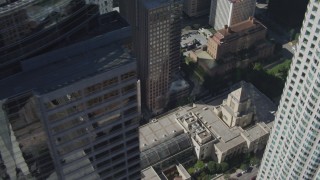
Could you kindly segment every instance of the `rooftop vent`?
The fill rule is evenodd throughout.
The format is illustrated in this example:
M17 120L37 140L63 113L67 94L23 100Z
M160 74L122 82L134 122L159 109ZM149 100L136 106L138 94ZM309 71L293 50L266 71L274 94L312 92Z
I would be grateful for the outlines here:
M148 145L147 144L143 144L144 147Z
M176 130L174 130L171 132L176 133Z
M156 140L158 139L153 139L154 142L158 141Z
M208 110L208 107L204 107L203 110Z

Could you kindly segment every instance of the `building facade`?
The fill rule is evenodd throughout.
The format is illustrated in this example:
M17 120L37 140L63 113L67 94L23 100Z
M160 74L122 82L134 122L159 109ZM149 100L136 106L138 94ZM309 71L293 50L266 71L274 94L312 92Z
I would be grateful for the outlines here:
M121 16L127 20L130 25L134 28L136 28L137 13L137 4L138 0L119 0L119 8Z
M184 13L188 15L190 17L196 17L201 16L207 14L209 14L210 10L210 6L211 0L184 0L183 5L183 9Z
M0 120L2 124L0 134L0 144L1 162L6 166L1 166L1 177L13 179L25 178L50 179L140 179L139 142L138 131L140 112L139 81L137 81L137 67L135 59L131 55L129 49L131 42L131 29L126 27L67 47L26 60L23 65L24 71L16 75L0 81L1 86L7 87L1 89L1 103Z
M274 126L266 149L263 158L258 175L258 179L320 179L319 157L320 151L320 128L320 112L319 108L320 88L320 68L319 64L320 58L319 34L320 30L320 2L317 0L311 0L309 3L296 49L288 75L276 116Z
M49 51L54 46L58 44L60 45L76 37L78 32L89 32L93 29L92 25L96 22L98 16L109 11L112 11L112 0L106 0L93 1L85 0L63 0L59 1L53 0L49 0L45 1L41 0L18 1L14 0L3 3L0 8L0 79L21 71L21 61Z
M225 25L230 26L246 20L251 16L255 15L254 14L256 4L256 0L211 0L211 4L209 20L209 24L217 30L223 28Z
M265 41L267 29L264 25L257 21L252 17L251 17L246 20L230 27L226 26L223 28L218 30L212 37L208 38L208 45L207 52L215 59L220 59L225 55L229 53L235 53L250 48L254 45L256 45L262 41Z
M275 110L277 106L251 84L244 82L235 86L234 90L227 95L216 98L208 102L200 102L177 108L151 120L151 122L139 128L139 133L142 170L151 166L160 171L177 163L185 164L196 159L202 160L208 158L212 158L220 163L227 160L244 153L256 152L264 148L267 142L273 123L274 114L270 112ZM238 116L233 120L237 122L230 126L227 123L228 119L225 117L231 113ZM229 101L235 101L234 105Z
M179 71L180 61L180 47L181 27L182 5L182 0L166 0L162 1L152 0L138 0L137 7L137 27L133 29L135 32L134 36L135 43L134 41L135 54L138 60L138 66L139 78L141 82L142 99L144 104L154 115L162 112L168 102L169 92L170 85L174 78L174 75Z

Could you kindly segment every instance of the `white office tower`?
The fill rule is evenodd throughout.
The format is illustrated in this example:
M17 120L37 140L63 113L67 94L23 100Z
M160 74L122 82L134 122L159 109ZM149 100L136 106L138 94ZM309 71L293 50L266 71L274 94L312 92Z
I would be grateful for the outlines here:
M222 29L226 25L230 26L246 20L251 16L255 15L254 14L256 4L256 0L212 0L211 2L211 6L209 20L209 24L215 28L217 30Z
M89 4L94 4L99 6L99 13L102 14L103 14L113 11L113 0L86 0L86 3Z
M297 51L295 51L292 63L281 99L277 113L274 126L266 148L258 176L258 179L268 179L272 180L277 179L291 179L295 180L306 179L320 179L320 167L319 169L320 160L320 68L319 64L320 58L320 41L319 37L320 27L320 0L310 0L297 47Z

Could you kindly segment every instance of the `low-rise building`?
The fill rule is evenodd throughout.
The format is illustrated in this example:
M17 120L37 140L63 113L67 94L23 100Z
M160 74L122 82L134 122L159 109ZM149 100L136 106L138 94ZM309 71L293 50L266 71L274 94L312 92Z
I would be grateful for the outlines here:
M172 162L178 162L183 164L196 158L202 160L210 157L220 163L242 153L255 152L264 148L267 142L272 126L276 107L273 102L258 90L251 84L245 82L241 82L233 87L233 90L227 95L213 99L214 103L208 103L200 102L178 108L162 116L152 120L150 123L140 127L140 148L142 155L156 145L159 150L158 154L167 154L161 160L161 155L156 158L150 159L155 163L150 163L146 166L141 165L143 169L163 161ZM176 152L171 155L165 150L168 146L168 142L175 143L176 148L171 150ZM165 169L171 165L167 163L160 163L163 165L156 168ZM174 140L183 136L185 140L183 144ZM141 161L143 164L145 157L141 156ZM188 151L189 157L185 154L186 148ZM183 162L180 161L183 156ZM176 157L180 157L179 161Z
M274 49L274 45L265 39L266 35L267 29L264 25L257 21L251 16L249 19L240 23L234 25L230 27L226 26L222 29L218 30L214 35L208 38L207 47L207 54L212 57L212 61L210 58L202 58L202 59L194 54L202 54L198 52L196 53L189 53L189 57L197 61L199 66L203 68L204 70L209 76L224 75L228 73L232 70L236 68L245 68L249 65L256 61L267 57L272 56Z
M264 25L257 21L252 17L247 20L241 22L230 27L226 25L225 28L218 30L212 37L208 39L208 47L207 52L215 59L219 59L228 53L235 53L245 49L248 49L258 42L265 40L267 29Z

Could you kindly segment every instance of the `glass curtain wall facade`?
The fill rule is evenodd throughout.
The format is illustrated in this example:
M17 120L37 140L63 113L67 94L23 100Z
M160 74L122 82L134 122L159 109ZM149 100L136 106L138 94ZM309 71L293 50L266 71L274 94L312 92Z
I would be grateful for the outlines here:
M24 178L49 179L140 179L140 159L138 131L140 112L136 64L135 59L131 56L127 47L131 46L131 30L127 27L94 38L74 45L27 60L29 64L29 70L0 81L0 86L5 87L0 90L1 105L0 112L0 159L2 164L0 171L0 177L14 179ZM47 64L38 64L38 58L47 60Z
M95 5L92 3L86 4L86 0L20 0L18 1L11 1L3 2L0 6L0 77L17 72L21 71L20 61L46 51L49 47L70 36L88 24L88 22L99 15L99 6Z

